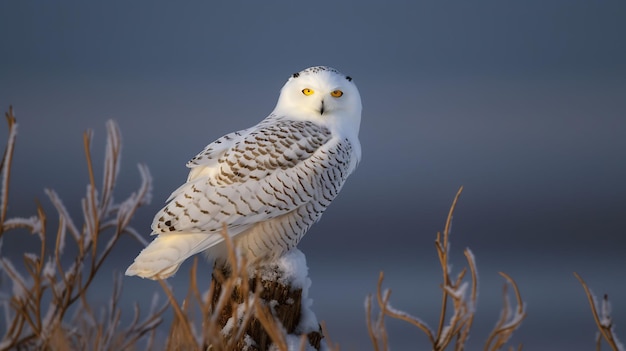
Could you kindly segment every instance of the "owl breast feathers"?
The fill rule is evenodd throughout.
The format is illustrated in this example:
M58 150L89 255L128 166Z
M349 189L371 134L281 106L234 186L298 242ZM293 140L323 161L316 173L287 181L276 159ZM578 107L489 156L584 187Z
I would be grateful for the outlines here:
M355 168L360 158L360 145L358 136L361 114L361 104L358 90L350 78L329 67L319 66L307 69L293 75L283 87L276 107L270 115L254 127L228 134L210 144L186 165L191 169L186 183L173 192L164 208L156 214L152 227L155 238L137 257L125 273L151 279L166 278L174 274L186 258L203 251L212 259L224 261L227 254L221 233L224 226L241 254L245 256L251 264L274 259L294 247L337 195L349 175Z

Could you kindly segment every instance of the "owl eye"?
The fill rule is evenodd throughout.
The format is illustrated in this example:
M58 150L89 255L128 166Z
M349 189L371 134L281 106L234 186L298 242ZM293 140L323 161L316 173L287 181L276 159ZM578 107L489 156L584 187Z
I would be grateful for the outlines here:
M306 88L302 90L302 93L307 96L311 95L315 92L313 90L309 88Z
M330 94L332 97L336 97L337 98L342 96L343 94L344 93L340 90L335 90L330 93Z

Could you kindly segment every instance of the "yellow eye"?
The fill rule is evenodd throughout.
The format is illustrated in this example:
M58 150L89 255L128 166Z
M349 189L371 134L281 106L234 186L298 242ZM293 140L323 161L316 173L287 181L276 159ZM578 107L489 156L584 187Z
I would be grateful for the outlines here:
M344 93L340 90L335 90L330 93L331 95L332 96L337 98L342 96L343 94Z
M307 96L311 95L315 92L313 90L309 88L306 88L302 90L302 93Z

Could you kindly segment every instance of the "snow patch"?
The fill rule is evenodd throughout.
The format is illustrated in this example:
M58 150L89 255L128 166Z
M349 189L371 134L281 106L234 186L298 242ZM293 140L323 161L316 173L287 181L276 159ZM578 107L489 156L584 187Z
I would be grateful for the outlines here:
M248 299L248 303L249 305L247 309L245 302L237 305L237 310L235 316L229 318L224 326L221 331L223 335L227 336L231 334L236 322L237 327L240 327L245 316L247 310L249 310L251 306L255 303L255 297L251 295Z
M305 256L300 250L293 248L276 260L275 270L263 270L261 278L270 281L277 281L282 284L296 289L301 288L304 292L307 282L310 286L310 281L308 278L308 269Z

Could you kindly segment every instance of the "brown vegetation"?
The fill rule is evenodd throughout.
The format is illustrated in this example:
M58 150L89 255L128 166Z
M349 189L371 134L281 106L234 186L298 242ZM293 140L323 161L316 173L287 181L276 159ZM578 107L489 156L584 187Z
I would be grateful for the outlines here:
M471 283L465 281L468 269L464 268L454 279L450 276L449 254L450 248L449 239L452 217L463 188L461 187L456 194L448 215L443 233L437 233L435 244L443 274L442 297L440 315L436 330L429 327L427 323L405 312L392 307L390 303L391 290L387 289L383 291L382 287L384 272L380 273L377 287L376 300L380 311L375 321L372 315L372 296L366 298L366 312L368 332L376 351L389 349L385 321L386 316L404 321L416 327L425 334L435 351L445 350L449 346L453 346L453 350L460 351L465 349L476 310L477 302L477 270L473 254L468 248L464 253L468 263ZM484 349L488 351L501 350L526 316L525 309L518 287L512 278L501 272L501 274L513 288L516 298L517 307L512 309L509 302L507 291L507 284L503 285L504 306L497 324L489 336ZM447 313L451 302L452 314ZM520 345L517 350L522 350Z
M0 169L0 239L12 239L25 229L38 236L40 244L35 253L24 253L19 266L6 257L0 257L0 273L9 278L0 281L3 294L0 304L7 322L0 343L0 350L117 350L160 349L155 332L162 326L164 312L171 307L174 315L167 337L164 347L168 350L268 350L271 344L273 350L318 349L325 340L329 350L340 350L328 338L324 327L311 331L297 331L302 290L257 278L263 274L251 274L245 262L237 258L227 235L222 233L230 247L230 269L227 273L219 267L215 268L209 291L202 293L198 286L195 261L190 273L190 281L186 298L180 303L176 301L171 287L164 281L159 281L169 301L160 306L154 298L150 311L143 316L135 303L133 320L124 327L121 322L121 275L115 275L109 304L104 309L91 303L87 294L95 279L102 279L102 265L122 235L129 235L146 245L145 239L128 224L137 209L149 201L151 194L151 178L146 166L140 165L141 186L120 203L114 202L112 196L119 171L121 139L117 125L111 121L107 123L107 138L102 185L97 188L91 154L92 132L84 133L84 145L89 178L87 190L82 202L82 223L74 222L58 195L52 190L45 191L56 211L58 224L52 233L47 229L49 223L41 205L37 204L36 215L26 218L7 216L11 170L17 125L12 108L7 111L8 137ZM389 349L385 317L406 321L423 332L435 350L444 350L450 347L457 351L465 349L476 311L477 289L477 270L473 254L468 248L464 253L469 266L455 276L451 275L448 255L450 251L449 239L452 216L462 189L459 189L450 210L443 233L436 236L435 245L442 270L441 311L435 329L416 317L395 308L390 305L391 290L382 288L384 275L380 273L375 298L379 311L374 317L372 297L366 298L366 322L373 347L376 351ZM525 306L516 283L506 274L500 273L506 281L503 289L504 303L500 318L486 341L485 350L501 350L526 316ZM598 328L597 351L603 337L614 351L623 350L613 330L607 295L599 306L585 282L576 274L586 293ZM300 338L296 346L287 342L288 333ZM514 307L510 305L508 287L512 288L515 299ZM257 266L257 271L272 268Z
M12 295L2 304L8 323L0 344L0 349L107 350L133 349L140 338L148 337L148 344L153 341L155 328L162 322L161 316L168 306L153 306L153 310L142 319L136 305L134 311L135 315L130 325L123 328L120 324L121 310L119 304L121 289L121 275L117 274L113 280L113 289L109 305L104 313L98 314L88 299L87 292L100 272L102 265L122 235L131 235L142 241L141 236L128 225L138 207L142 206L150 197L151 178L146 166L138 165L142 181L138 190L120 203L115 203L112 196L118 173L121 143L119 130L114 122L107 123L108 135L102 188L98 190L95 181L90 150L92 132L84 133L84 144L89 175L89 182L86 194L82 201L84 223L76 224L56 193L48 189L46 193L57 211L58 221L52 248L47 247L50 243L45 214L41 206L37 204L37 215L27 218L7 218L8 197L11 168L17 125L11 108L6 114L9 130L8 140L1 166L2 182L2 202L0 206L0 238L6 239L8 232L23 228L38 236L40 243L38 253L23 253L23 266L18 269L6 256L0 259L2 271L9 277L12 285ZM69 258L66 254L70 245L73 253Z

